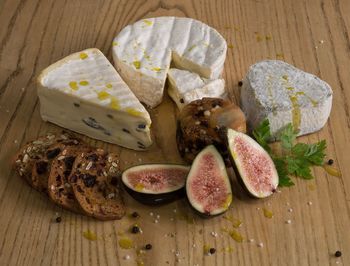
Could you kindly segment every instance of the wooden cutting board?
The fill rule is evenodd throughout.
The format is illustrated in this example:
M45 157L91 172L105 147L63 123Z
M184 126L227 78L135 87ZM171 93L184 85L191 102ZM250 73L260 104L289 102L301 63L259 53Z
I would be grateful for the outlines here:
M350 77L349 73L350 57L350 0L279 0L165 1L143 1L139 0L109 1L0 0L0 244L0 265L136 265L137 261L143 261L144 265L334 265L350 265L350 154ZM11 170L11 159L20 146L27 141L49 132L58 132L61 128L42 121L39 114L39 102L36 94L35 79L40 70L68 54L90 47L99 47L111 60L111 46L113 37L128 24L143 18L163 15L186 16L201 20L217 29L227 40L229 47L224 73L228 90L233 101L237 102L239 90L237 84L244 76L249 66L259 60L270 58L280 59L319 76L330 84L334 91L333 108L329 121L321 131L298 139L304 142L315 142L322 139L327 139L327 159L331 157L342 174L341 178L328 176L322 168L315 168L313 172L315 179L308 181L294 179L296 185L264 200L255 200L248 198L237 184L232 173L234 201L227 215L205 220L194 215L184 199L162 207L146 207L126 196L128 213L136 211L142 216L137 220L127 216L120 221L102 222L65 211L53 205L47 198L30 188ZM148 152L136 152L86 138L89 143L120 154L123 168L133 165L150 162L182 162L177 151L175 139L176 108L167 95L163 103L152 111L154 144ZM223 217L230 217L241 221L242 225L235 229L244 239L241 244L221 230L236 225ZM122 249L118 243L125 237L131 239L136 247L132 249ZM129 233L130 227L137 222L144 233L136 235ZM203 245L216 248L216 253L211 256L204 255ZM83 236L88 230L96 235L97 240L89 240ZM141 253L137 251L149 242L153 249ZM271 219L264 216L263 208L274 213ZM343 254L339 259L334 256L336 250L341 250ZM61 223L55 223L56 212L62 219Z

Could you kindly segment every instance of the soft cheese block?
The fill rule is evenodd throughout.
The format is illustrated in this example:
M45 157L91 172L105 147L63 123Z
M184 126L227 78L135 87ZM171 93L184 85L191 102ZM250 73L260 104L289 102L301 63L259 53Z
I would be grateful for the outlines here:
M38 79L38 94L41 106L40 110L43 120L48 121L90 137L112 143L135 150L143 150L152 144L150 133L151 120L149 114L133 93L128 87L108 60L99 49L92 48L68 56L43 70Z
M291 65L279 60L266 60L257 63L251 66L244 80L241 90L241 107L246 116L249 128L253 129L266 118L269 120L272 134L275 139L279 139L279 133L288 123L292 123L299 136L317 131L324 126L329 116L332 105L332 89L327 83L314 75L305 72Z
M213 80L202 78L197 74L189 71L172 68L168 70L168 76L169 84L168 93L175 102L180 110L186 105L191 102L197 100L201 99L205 97L218 98L226 98L225 83L224 79L215 79Z
M159 17L141 20L124 28L113 41L113 55L114 63L121 76L135 94L139 100L151 107L156 107L162 100L164 85L171 62L177 68L187 70L198 74L203 77L210 79L216 79L221 75L226 55L227 45L225 40L216 30L201 22L190 18L168 17Z

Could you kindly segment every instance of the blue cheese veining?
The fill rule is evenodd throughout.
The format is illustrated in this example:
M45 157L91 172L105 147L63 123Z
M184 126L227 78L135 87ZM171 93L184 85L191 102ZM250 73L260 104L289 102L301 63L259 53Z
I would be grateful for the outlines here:
M151 122L149 114L125 83L104 55L98 49L92 48L71 55L55 63L44 70L42 72L38 78L38 93L41 105L40 111L43 119L90 137L119 145L125 147L137 150L143 150L152 144L150 133L150 128Z

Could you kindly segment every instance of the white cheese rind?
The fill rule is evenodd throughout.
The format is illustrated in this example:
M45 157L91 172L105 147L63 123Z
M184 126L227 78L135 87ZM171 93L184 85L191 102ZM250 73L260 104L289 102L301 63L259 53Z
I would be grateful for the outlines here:
M264 119L269 118L271 133L274 139L279 139L279 133L288 123L292 123L294 128L298 130L298 136L314 132L320 130L326 123L331 111L333 93L331 87L324 81L314 75L305 72L280 60L266 60L257 63L251 66L244 80L241 90L241 107L246 116L250 131L259 125Z
M98 49L92 48L68 56L43 70L38 79L38 94L41 106L40 110L43 120L52 122L61 126L90 137L115 144L132 149L139 150L144 150L152 144L150 133L151 120L149 114L143 106L121 78L105 56Z
M141 20L124 28L113 41L113 57L115 66L122 77L140 100L149 106L154 107L159 104L162 100L165 82L171 62L178 68L188 70L206 78L215 79L221 75L226 56L227 44L223 37L214 29L199 21L187 18L171 17L159 17Z
M168 72L168 76L169 84L168 93L175 102L180 110L186 105L195 100L201 99L205 97L222 98L226 98L227 96L225 89L225 81L222 79L216 79L212 80L201 78L198 74L194 73L188 71L171 68Z

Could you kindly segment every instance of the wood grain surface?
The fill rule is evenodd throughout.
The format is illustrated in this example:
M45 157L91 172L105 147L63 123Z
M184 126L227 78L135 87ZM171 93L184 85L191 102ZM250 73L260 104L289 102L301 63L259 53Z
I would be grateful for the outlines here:
M170 1L140 0L0 0L0 265L137 265L179 265L350 265L350 84L350 0L344 0L174 0ZM261 59L274 58L280 59L319 76L330 84L334 91L333 107L329 121L320 132L299 138L300 142L313 142L323 139L327 140L327 159L332 157L342 174L341 178L328 176L322 168L315 168L313 172L316 178L310 181L295 179L296 185L265 200L254 200L247 197L234 180L233 187L235 197L231 208L227 214L242 221L242 226L236 229L245 239L239 244L221 229L232 227L232 223L222 216L208 219L195 216L184 199L163 207L145 207L126 196L128 212L138 211L142 217L136 221L128 216L119 221L101 222L65 211L55 206L44 196L33 190L18 177L11 168L11 159L22 144L47 132L58 132L60 127L41 121L35 83L36 75L48 65L69 54L86 48L97 47L111 59L112 38L126 25L143 18L163 15L184 16L198 19L217 29L226 39L229 46L224 73L227 87L233 100L238 100L238 81L243 78L249 66ZM149 152L136 152L86 138L89 143L120 154L123 168L145 162L182 162L176 149L175 136L176 107L166 95L164 102L151 112L153 123L154 144ZM118 241L126 237L132 238L136 247L128 250L120 248ZM137 222L144 233L135 235L129 233L130 226ZM209 256L203 253L204 244L216 248L216 254ZM88 230L96 234L98 240L88 240L82 235ZM273 219L266 218L263 213L263 207L274 213ZM154 248L145 252L138 251L147 243L151 243ZM63 218L61 223L55 223L56 212ZM341 250L343 254L339 259L334 256L335 250Z

